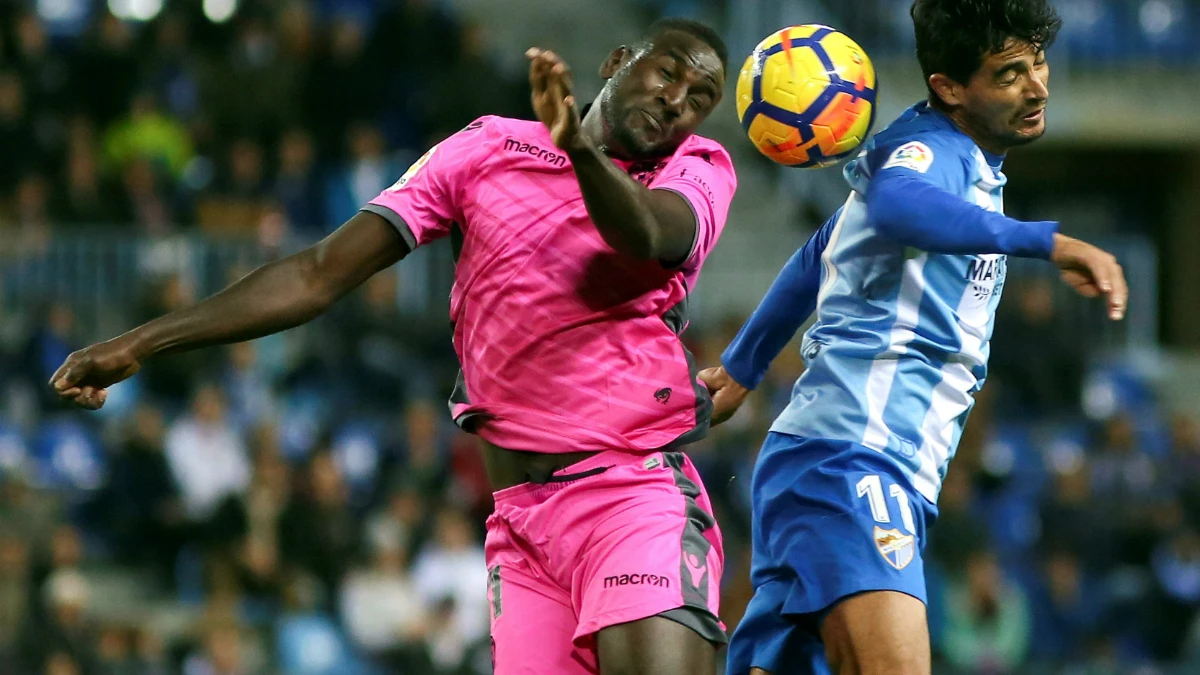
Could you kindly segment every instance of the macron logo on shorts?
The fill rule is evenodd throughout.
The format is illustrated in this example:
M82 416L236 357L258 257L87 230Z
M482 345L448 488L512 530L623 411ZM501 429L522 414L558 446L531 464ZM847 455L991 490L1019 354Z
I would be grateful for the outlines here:
M669 577L652 574L625 574L609 576L604 578L603 585L605 589L622 586L633 585L647 585L661 587L670 588L670 581Z

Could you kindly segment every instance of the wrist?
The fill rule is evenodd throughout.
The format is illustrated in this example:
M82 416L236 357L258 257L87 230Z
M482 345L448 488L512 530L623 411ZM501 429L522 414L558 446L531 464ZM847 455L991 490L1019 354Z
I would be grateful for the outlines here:
M143 325L109 340L109 344L129 354L134 360L139 362L157 353L157 348L147 330L147 326Z
M598 147L588 139L585 134L580 133L575 140L567 144L567 148L562 148L572 162L580 159L595 158L601 154Z

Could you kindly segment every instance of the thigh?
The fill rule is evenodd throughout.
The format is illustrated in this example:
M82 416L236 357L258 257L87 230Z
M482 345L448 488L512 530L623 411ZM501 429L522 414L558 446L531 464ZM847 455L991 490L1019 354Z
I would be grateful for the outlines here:
M567 675L593 675L598 672L593 650L576 648L573 637L577 622L568 596L560 590L545 583L546 577L533 574L527 564L496 564L489 569L489 604L491 612L491 634L494 675L541 675L545 673L561 673Z
M907 594L891 591L878 591L861 594L845 599L832 608L822 623L821 632L831 670L838 675L870 675L874 674L903 675L930 675L932 670L930 641L925 606L921 601Z
M596 637L597 649L601 675L716 675L716 651L711 643L694 630L676 621L659 616L603 628Z

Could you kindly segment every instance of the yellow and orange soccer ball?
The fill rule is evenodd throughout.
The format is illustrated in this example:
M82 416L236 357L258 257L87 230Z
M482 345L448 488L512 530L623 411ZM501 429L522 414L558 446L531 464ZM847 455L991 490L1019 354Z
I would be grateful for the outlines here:
M741 69L737 84L737 112L743 128L759 151L779 164L799 168L813 168L831 165L853 153L867 138L875 117L877 86L875 70L864 49L845 34L826 26L810 24L782 29L760 42Z

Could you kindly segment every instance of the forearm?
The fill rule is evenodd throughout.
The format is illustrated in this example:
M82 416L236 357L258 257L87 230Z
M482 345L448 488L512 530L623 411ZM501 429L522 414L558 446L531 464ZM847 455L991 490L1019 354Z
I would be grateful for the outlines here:
M309 250L261 267L222 291L192 307L167 314L151 321L121 336L117 340L127 340L139 358L254 339L294 327L311 320L323 312L334 299L328 291L317 286L311 280L315 261L313 252Z
M407 246L391 225L377 215L362 211L323 241L296 254L261 267L222 291L192 307L171 313L149 322L119 337L139 360L150 356L248 340L286 330L314 319L334 302L378 271L400 260L408 251Z
M925 181L914 178L893 177L879 180L868 190L867 203L872 225L884 235L905 245L933 253L956 254L1004 254L1019 257L1049 259L1054 246L1054 236L1058 228L1055 222L1026 222L1013 219L965 201Z
M694 235L694 219L682 197L653 191L633 179L618 167L611 159L590 144L583 148L569 152L588 214L602 237L614 250L642 259L673 260L687 257ZM690 232L683 227L671 227L672 222L680 220L681 216L691 220L693 225Z

